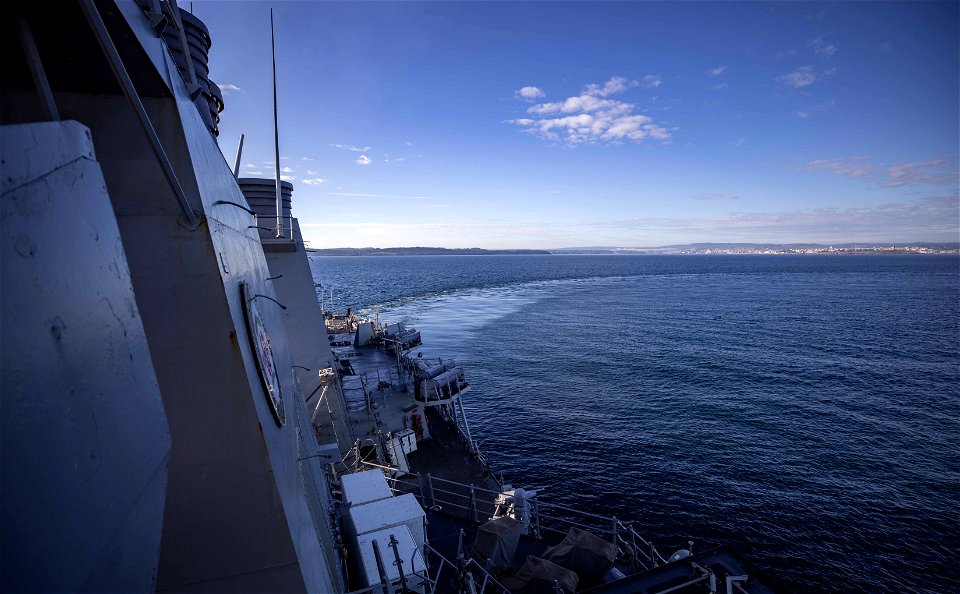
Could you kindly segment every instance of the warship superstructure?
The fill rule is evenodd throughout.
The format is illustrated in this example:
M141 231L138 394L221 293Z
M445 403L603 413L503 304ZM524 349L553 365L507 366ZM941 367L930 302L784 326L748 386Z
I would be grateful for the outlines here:
M240 178L223 157L216 138L224 101L206 64L214 39L202 21L168 1L79 0L8 8L2 36L8 62L0 95L2 162L2 530L0 587L3 591L198 592L515 592L593 590L611 592L768 592L736 555L726 549L659 551L625 520L551 504L533 490L514 487L496 473L473 439L462 401L469 392L468 372L450 360L419 357L416 330L324 311L317 296L297 218L292 216L293 185L275 180Z

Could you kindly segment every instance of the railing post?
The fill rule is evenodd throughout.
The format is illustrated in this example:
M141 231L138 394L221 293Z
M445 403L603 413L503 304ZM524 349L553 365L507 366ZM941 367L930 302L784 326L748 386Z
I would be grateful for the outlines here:
M636 533L632 525L629 526L631 545L631 556L632 554L631 566L634 571L638 570L638 565L639 561L638 556L638 552L636 544Z
M475 583L474 578L472 573L465 573L466 583L466 594L477 594L476 586Z
M478 516L477 503L474 485L471 484L470 489L470 514L472 522L478 522Z
M613 543L618 551L619 550L618 535L618 521L616 517L617 516L613 516L613 528L612 532L613 536Z
M535 523L535 534L538 538L542 537L541 529L541 525L538 502L535 500L532 507L532 513Z
M426 507L426 502L424 494L424 490L423 479L421 473L417 472L417 478L420 495L420 499L422 504Z
M433 485L431 473L427 473L427 482L429 498L429 507L435 507L436 503Z
M654 543L650 543L650 555L652 560L653 566L654 567L658 567L657 552L653 544Z

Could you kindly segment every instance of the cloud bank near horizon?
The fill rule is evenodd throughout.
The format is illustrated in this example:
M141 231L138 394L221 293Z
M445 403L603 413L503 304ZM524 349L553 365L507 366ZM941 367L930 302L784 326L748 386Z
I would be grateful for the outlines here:
M374 221L301 223L306 238L312 241L312 247L338 247L361 244L372 247L395 247L397 237L411 237L416 244L457 248L476 247L496 249L555 249L588 245L605 245L625 247L654 246L703 242L754 243L813 243L830 244L854 242L930 242L939 243L956 242L960 236L957 214L960 210L960 192L922 196L906 201L885 203L870 207L806 209L776 212L753 212L733 211L721 216L679 218L657 217L636 217L622 220L600 219L575 223L554 222L518 223L508 220L405 224ZM721 195L720 200L732 200Z

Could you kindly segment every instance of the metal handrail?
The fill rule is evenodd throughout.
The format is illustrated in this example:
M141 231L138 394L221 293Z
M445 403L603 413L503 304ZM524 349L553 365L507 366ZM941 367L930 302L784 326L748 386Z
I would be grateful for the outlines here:
M655 546L636 532L632 525L625 524L615 517L608 517L559 504L532 499L530 510L530 526L534 536L540 537L545 533L564 535L571 526L597 533L610 535L620 560L649 569L668 562ZM385 470L392 492L413 494L425 509L439 505L472 513L485 504L494 508L511 503L511 496L484 488L426 474L426 480L429 496L423 491L424 475L415 472L416 481L406 481L391 475L398 472L397 468L370 462L363 462L362 466ZM465 492L457 492L438 487L433 483L439 483L459 487ZM409 486L410 492L398 489L397 485ZM559 515L548 513L554 509L565 513ZM547 508L546 513L540 508Z
M292 215L278 217L275 215L266 215L258 214L258 219L271 220L275 220L279 218L282 224L284 219L289 219L289 226L284 228L290 232L290 238L282 237L273 237L265 238L277 243L289 243L297 241L294 236L294 230L292 222ZM272 232L275 229L271 229Z
M475 560L471 558L465 561L462 568L465 570L471 566L475 567L484 577L481 587L477 594L483 594L488 583L491 582L497 586L501 592L509 593L509 590ZM440 560L434 580L430 580L429 575L427 579L435 589L440 577L443 570L444 566L448 566L455 572L459 574L461 570L458 566L448 560L428 543L424 543L424 548L431 553L437 556Z

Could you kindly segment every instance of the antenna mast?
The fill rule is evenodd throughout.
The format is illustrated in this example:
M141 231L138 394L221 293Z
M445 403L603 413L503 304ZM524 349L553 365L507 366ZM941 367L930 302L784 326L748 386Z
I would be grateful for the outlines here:
M275 237L279 239L284 237L282 223L282 207L279 146L278 117L276 73L275 48L273 14L273 10L271 7L270 12L271 36L271 46L273 73L273 101L274 123L275 151L275 170L276 192L276 214Z
M234 175L235 179L239 177L240 168L244 139L244 134L241 134L237 151L234 168Z

